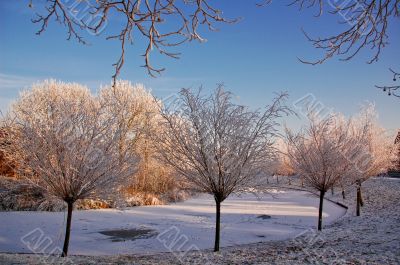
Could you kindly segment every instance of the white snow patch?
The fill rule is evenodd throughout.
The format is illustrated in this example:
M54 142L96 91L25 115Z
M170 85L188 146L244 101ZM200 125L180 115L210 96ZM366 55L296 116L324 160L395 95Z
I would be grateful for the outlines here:
M123 210L112 209L77 211L73 211L72 227L69 254L76 255L105 255L164 252L189 249L195 247L201 249L208 249L213 248L215 223L215 205L212 196L206 195L201 195L181 203L158 206L145 206L130 208ZM289 191L276 194L272 198L269 194L256 197L252 193L232 196L222 203L221 226L221 246L232 246L257 242L287 239L295 236L303 231L316 226L318 210L318 198L309 193L298 191ZM62 247L66 216L63 212L0 212L0 252L23 253L48 253L53 251L58 247ZM109 237L98 232L102 231L119 229L151 229L160 234L166 231L175 232L174 236L182 237L182 244L172 244L163 236L160 241L156 235L146 238L115 242ZM325 199L324 206L324 224L329 224L345 214L345 209ZM24 235L38 228L43 232L43 237L50 237L52 244L44 248L39 245L35 248L29 247L28 243L38 239ZM256 218L260 215L270 215L270 219Z

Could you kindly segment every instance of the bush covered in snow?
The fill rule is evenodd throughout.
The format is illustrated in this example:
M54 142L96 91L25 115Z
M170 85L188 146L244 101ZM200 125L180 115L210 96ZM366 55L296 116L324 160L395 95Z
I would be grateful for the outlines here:
M63 211L67 208L64 202L56 198L47 195L46 191L38 187L37 187L18 179L0 176L0 211ZM148 205L158 205L167 204L171 202L177 202L185 200L189 198L191 193L182 189L174 188L162 193L158 194L146 192L134 192L126 193L121 200L89 199L78 200L74 208L80 210L99 209L122 207L130 207Z

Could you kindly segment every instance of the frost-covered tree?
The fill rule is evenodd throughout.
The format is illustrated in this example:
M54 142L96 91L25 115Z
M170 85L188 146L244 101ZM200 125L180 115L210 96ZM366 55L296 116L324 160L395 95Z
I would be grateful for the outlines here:
M385 129L378 124L376 111L373 105L365 105L358 116L354 120L352 132L353 138L354 138L353 143L358 146L359 151L351 160L354 171L354 178L353 182L356 186L357 190L356 203L356 215L360 217L360 206L363 206L362 192L361 191L362 183L369 179L369 178L388 171L395 161L395 146L393 145L392 138L387 133Z
M32 85L32 89L22 93L17 101L12 107L8 122L8 126L11 144L5 151L7 155L19 161L18 174L26 178L33 184L45 190L48 195L66 202L68 211L62 256L66 256L68 252L73 207L77 200L98 196L116 194L120 186L126 178L134 173L137 157L131 150L136 135L128 134L131 128L119 118L124 109L114 105L112 109L99 98L92 95L88 89L78 84L52 81L47 81Z
M395 161L393 167L389 170L392 171L396 171L400 172L400 130L398 130L397 135L394 141L394 153Z
M15 167L17 166L17 162L15 161L11 161L10 159L4 151L4 148L6 148L12 143L10 142L9 141L9 136L6 128L0 128L0 176L11 177L17 177ZM1 118L0 123L1 124L5 123L4 122Z
M141 84L132 84L127 81L117 81L116 86L107 86L102 88L100 92L100 96L103 105L107 107L109 114L119 119L119 123L125 123L128 129L126 133L134 134L136 143L134 147L131 151L136 153L140 158L137 172L132 176L125 190L128 194L131 193L156 194L158 195L167 193L173 186L174 179L171 175L171 169L166 165L156 159L157 151L151 136L162 132L158 125L160 119L158 103L154 99L151 93Z
M221 204L231 193L243 191L260 183L262 172L274 155L275 151L273 140L277 133L278 118L289 113L289 109L283 104L287 94L278 95L264 111L251 111L246 107L238 105L232 102L232 94L225 91L220 85L210 96L203 96L200 90L196 93L187 89L182 89L177 99L162 109L163 124L164 130L158 139L164 160L176 169L176 171L199 190L213 195L216 205L216 226L214 251L218 251L220 242L220 224Z
M352 153L347 148L354 148L349 143L351 139L349 136L349 123L337 115L333 115L326 118L319 119L311 114L308 127L298 133L293 133L287 129L286 138L288 145L288 156L295 171L304 181L304 185L308 188L319 193L318 231L322 229L322 221L323 203L326 192L336 186L342 184L343 174L348 174L352 171L346 172L343 166L349 163L344 153Z

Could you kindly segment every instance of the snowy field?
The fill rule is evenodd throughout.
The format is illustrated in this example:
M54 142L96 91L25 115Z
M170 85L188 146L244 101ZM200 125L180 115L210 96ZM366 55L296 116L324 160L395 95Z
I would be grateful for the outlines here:
M344 203L350 207L346 214L330 225L326 226L322 232L318 233L313 229L294 239L289 239L256 243L239 246L225 247L217 254L209 250L201 251L177 252L146 255L139 254L104 256L70 256L66 259L55 256L24 254L0 254L0 265L21 264L39 265L46 264L94 264L98 265L113 264L169 264L278 264L282 265L303 264L363 264L389 265L400 264L400 179L372 179L363 184L365 205L362 209L362 217L353 216L355 212L354 203L354 194L349 195ZM10 232L2 226L1 236L13 233L17 233L18 229ZM31 220L18 220L18 224L29 222ZM285 202L282 198L272 202ZM17 224L11 224L14 229Z
M162 206L147 206L131 208L124 210L107 209L101 210L74 211L73 217L69 255L87 255L146 254L160 252L180 251L212 248L214 243L215 209L214 202L211 196L203 195L180 203ZM309 193L298 191L282 191L256 198L253 194L245 194L241 196L232 196L222 204L221 231L221 247L233 246L251 243L292 238L305 230L315 227L317 222L318 198ZM58 253L63 242L63 235L66 215L61 212L0 212L0 252L15 253ZM345 214L346 210L329 201L325 201L324 210L324 224L329 224ZM172 244L173 240L179 238L178 243ZM41 239L45 242L39 244Z

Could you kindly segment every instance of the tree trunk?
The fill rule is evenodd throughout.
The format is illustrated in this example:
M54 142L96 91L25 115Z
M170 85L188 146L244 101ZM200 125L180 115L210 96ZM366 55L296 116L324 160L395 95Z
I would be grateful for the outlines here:
M360 212L361 200L361 187L359 183L357 186L357 192L356 213L357 216L360 216Z
M322 220L323 206L323 202L325 194L325 191L320 191L320 198L319 207L318 224L318 231L321 231L322 229Z
M61 257L66 257L68 253L68 249L70 236L71 225L72 217L73 203L72 201L68 201L67 204L67 212L68 210L67 217L67 221L65 234L65 238L63 247L63 251Z
M332 186L331 191L332 197L334 194L334 188Z
M345 194L345 192L343 188L342 191L342 196L344 201L346 199Z
M360 182L359 186L359 190L360 202L360 206L363 207L364 205L364 200L363 199L361 187L362 183Z
M220 241L220 212L221 202L217 201L216 202L216 222L215 239L214 252L215 252L219 251Z

